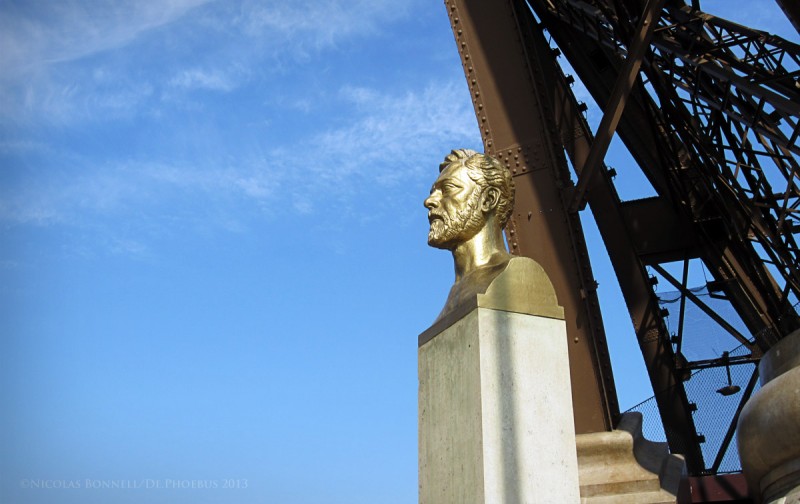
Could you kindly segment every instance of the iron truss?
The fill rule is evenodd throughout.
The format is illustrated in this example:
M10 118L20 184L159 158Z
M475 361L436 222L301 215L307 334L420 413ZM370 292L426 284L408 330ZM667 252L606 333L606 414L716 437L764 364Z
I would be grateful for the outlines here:
M800 230L800 145L800 45L705 13L675 0L512 0L522 35L530 46L546 35L568 61L605 114L595 135L579 117L580 135L591 141L591 152L584 158L573 157L575 137L564 138L564 148L571 157L578 179L571 193L573 212L589 203L618 274L639 338L671 450L686 454L690 473L701 474L716 473L730 444L739 411L756 384L758 358L781 338L800 326L795 306L800 298L800 253L795 236ZM728 423L724 439L712 461L703 459L702 441L692 418L694 406L687 401L685 382L695 369L722 368L743 364L752 367L749 381ZM602 159L614 133L618 134L657 193L657 197L623 203L617 196ZM683 329L686 303L694 305L731 336L731 347L739 345L745 352L689 362L681 353L686 339L703 337ZM681 295L676 332L667 329L665 310L653 310L655 293L649 288L648 317L642 315L641 299L635 300L636 285L651 281L648 270L670 283ZM689 263L701 262L713 277L706 289L731 304L746 328L739 330L687 286ZM559 71L556 86L564 93L561 122L582 109L569 90L570 79ZM603 230L624 227L629 239L620 241ZM655 338L663 345L658 352L647 349ZM683 264L682 272L676 276L668 263ZM634 247L635 261L622 249Z

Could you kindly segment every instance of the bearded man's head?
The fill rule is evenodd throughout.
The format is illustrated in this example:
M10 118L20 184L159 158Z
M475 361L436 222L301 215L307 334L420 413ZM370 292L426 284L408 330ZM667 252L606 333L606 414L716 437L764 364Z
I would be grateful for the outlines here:
M448 154L440 167L440 174L425 202L425 206L429 209L430 230L428 237L429 246L452 250L459 244L471 239L485 226L488 219L495 219L500 229L504 228L513 209L514 184L510 173L495 158L467 149L457 149ZM490 189L496 190L498 195L496 204L487 212L480 207L484 192Z

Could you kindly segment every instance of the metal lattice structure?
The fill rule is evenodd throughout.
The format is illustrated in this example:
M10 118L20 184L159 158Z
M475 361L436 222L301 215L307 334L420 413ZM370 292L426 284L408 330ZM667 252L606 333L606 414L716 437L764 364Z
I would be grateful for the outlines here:
M574 321L568 323L577 433L613 428L619 414L592 273L578 215L588 203L606 245L633 323L671 450L685 455L690 474L716 474L730 444L739 411L754 387L760 355L800 325L796 304L800 298L800 253L795 236L800 230L800 45L699 11L699 5L665 0L515 0L487 4L478 0L445 0L487 151L504 161L515 177L519 198L507 233L512 252L535 258L551 273L559 298ZM705 460L685 384L694 371L743 364L751 371L713 460ZM634 201L621 201L614 187L613 172L602 163L614 133L618 135L658 196ZM730 335L730 348L740 347L734 356L724 351L717 357L691 361L681 353L687 339L703 337L684 327L684 311L690 302ZM692 263L701 263L712 277L706 287L709 294L730 303L744 324L744 331L733 326L688 288L688 271ZM564 74L558 61L564 57L604 113L599 128L593 134L570 87L575 78ZM680 292L676 329L670 332L653 286L659 277ZM684 268L675 275L675 264Z

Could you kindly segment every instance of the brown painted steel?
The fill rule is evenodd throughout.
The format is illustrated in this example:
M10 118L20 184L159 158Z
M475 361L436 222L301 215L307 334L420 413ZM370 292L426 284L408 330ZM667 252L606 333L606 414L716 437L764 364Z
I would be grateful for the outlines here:
M797 2L797 0L776 0L777 3L784 12L796 30L800 33L800 2Z
M749 489L743 474L726 474L724 475L713 475L697 477L688 477L682 483L682 490L678 496L678 504L706 503L729 504L756 504L749 496Z
M674 88L687 86L676 80L680 74L669 69L663 71L649 60L643 67L651 85L659 90L660 104L665 113L656 108L640 87L634 89L619 126L619 134L661 198L667 199L684 227L692 228L700 244L699 253L715 278L723 285L727 295L763 349L797 325L786 297L776 285L763 261L759 260L748 233L753 230L763 237L760 243L780 243L761 215L731 187L712 171L721 162L713 156L722 150L695 130L695 119L679 102ZM563 2L530 2L597 102L604 107L609 101L610 89L622 67L615 40L607 38L608 34L593 31L578 18L584 14L566 13ZM694 36L708 46L707 53L731 59L714 45L735 38L743 45L752 44L757 50L765 41L775 45L775 51L793 51L795 46L775 38L757 39L760 33L702 13L695 13L685 8L675 7L668 11L686 30L699 30ZM707 40L701 29L704 23L713 23L718 33L717 39ZM652 43L663 51L667 40L677 40L677 35L667 37L664 30ZM762 116L756 120L758 107L754 104L750 107L753 122L765 123L764 130L771 129L766 123L773 119ZM788 92L781 79L758 77L766 83ZM791 255L792 247L782 247L778 253L781 260ZM704 92L716 96L724 95L724 90L715 88ZM733 82L738 80L729 72L722 81ZM759 96L771 97L769 89L759 90ZM717 78L708 73L709 78L694 80L705 83ZM681 53L674 56L690 63L694 62ZM742 165L747 167L749 158L742 158ZM772 55L771 51L763 50L759 54ZM794 282L794 276L788 274L787 281ZM682 77L690 81L692 72ZM765 67L776 66L771 60ZM753 64L754 73L761 67ZM724 31L736 30L736 35Z
M623 113L627 100L637 79L642 60L648 48L656 25L655 21L662 7L666 0L650 0L645 8L640 20L632 46L625 61L623 69L617 77L589 153L580 167L576 166L576 170L580 175L569 209L572 213L583 208L585 192L598 167L604 158Z
M800 191L796 187L800 103L792 66L800 63L800 48L794 44L695 10L678 1L664 4L650 49L644 53L641 72L628 93L611 92L622 77L633 77L637 40L647 34L642 14L654 0L508 0L504 1L452 0L446 2L487 151L501 158L516 177L519 199L507 237L514 253L531 256L548 268L571 323L569 330L576 422L579 432L598 430L598 416L607 429L616 416L616 401L594 283L577 214L564 210L579 207L584 195L597 222L622 289L651 380L671 450L685 454L690 474L707 473L681 377L686 360L675 354L645 267L652 266L670 278L660 263L700 258L757 342L749 358L754 359L800 323L791 301L800 293L799 249L793 236L800 228ZM612 115L620 137L659 196L634 202L620 202L601 157L614 129ZM527 6L532 8L606 115L595 141L542 33ZM756 157L770 156L787 184L773 191ZM563 153L568 153L581 187L573 190ZM797 27L799 14L783 0L777 0ZM777 272L782 286L772 277Z
M690 468L703 468L703 460L697 442L690 406L675 368L676 358L669 343L669 335L661 316L659 306L647 273L643 256L664 255L682 259L694 253L697 246L692 234L663 198L655 198L622 204L618 197L604 165L601 170L602 176L596 177L587 195L587 200L605 244L633 323L639 345L645 360L669 441L675 451L683 453ZM557 71L555 81L557 121L565 149L579 174L592 146L592 137L562 74Z
M643 199L621 202L621 212L638 257L646 265L679 261L688 258L695 258L700 256L699 244L691 225L679 217L666 199L662 197L653 197Z
M704 160L695 154L696 144L684 144L675 132L692 132L691 117L682 117L683 109L677 107L665 116L653 105L640 84L632 92L619 126L620 135L641 168L651 181L659 196L645 202L631 202L623 205L623 212L639 260L649 265L695 257L702 258L752 332L760 334L782 334L792 324L791 317L782 317L787 309L785 298L774 283L745 235L732 233L732 229L750 229L749 222L755 222L763 235L771 236L768 226L760 224L761 216L755 212L747 213L748 203L738 200L732 188L723 191L712 189L722 187L716 180L705 186L712 163L703 166ZM606 38L568 13L551 11L551 3L533 1L533 5L548 30L600 106L612 106L611 88L623 66L616 40ZM698 441L694 435L690 410L686 408L685 393L676 391L672 397L663 397L657 402L673 451L687 450L687 464L691 472L698 473L704 471ZM649 350L637 315L643 303L626 295L626 302L631 313L655 391L682 387L675 379L676 364ZM602 221L615 218L607 212L597 212L593 206L593 212L603 235L624 294L639 281L626 273L631 271L623 251L614 251L631 245L618 239L608 240ZM664 78L649 60L644 68L652 86L658 89L662 108L675 83ZM753 35L750 31L704 14L696 14L700 19L718 24L721 29L737 29L743 42ZM671 14L688 20L689 15L682 9L672 9ZM661 316L651 311L653 329L660 332L655 319ZM756 337L761 346L770 344L766 337ZM670 426L680 428L672 435L680 439L670 438ZM665 355L672 352L668 344L663 343ZM668 336L663 333L657 337L666 342ZM758 332L765 326L773 331ZM781 46L781 41L766 41ZM764 96L768 91L759 89Z
M548 101L553 83L545 80L540 68L530 67L526 48L519 35L520 28L512 3L475 0L447 0L446 6L464 67L486 151L502 160L514 174L517 188L516 205L506 234L512 253L533 258L543 266L550 276L566 313L576 433L585 433L611 429L619 413L596 290L578 216L567 212L570 192L569 171L555 124L554 111Z

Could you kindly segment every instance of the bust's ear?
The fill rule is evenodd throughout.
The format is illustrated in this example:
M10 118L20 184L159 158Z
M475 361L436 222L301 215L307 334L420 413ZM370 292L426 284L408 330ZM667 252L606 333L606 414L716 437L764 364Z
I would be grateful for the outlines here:
M489 187L484 190L483 195L481 201L481 209L485 214L493 210L497 207L500 197L500 192L498 188L493 187Z

